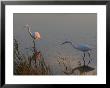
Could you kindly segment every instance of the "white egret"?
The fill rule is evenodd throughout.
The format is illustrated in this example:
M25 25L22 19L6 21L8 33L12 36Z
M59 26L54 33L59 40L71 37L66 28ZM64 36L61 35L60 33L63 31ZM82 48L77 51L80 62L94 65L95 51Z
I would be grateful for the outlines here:
M85 56L85 54L86 52L91 60L89 51L93 50L92 49L89 45L83 44L75 45L70 41L66 41L61 44L62 45L67 43L71 45L72 45L73 48L78 50L82 52L83 52L84 56L83 55L84 66L85 64L85 58L84 60ZM87 66L90 62L90 59L88 63Z

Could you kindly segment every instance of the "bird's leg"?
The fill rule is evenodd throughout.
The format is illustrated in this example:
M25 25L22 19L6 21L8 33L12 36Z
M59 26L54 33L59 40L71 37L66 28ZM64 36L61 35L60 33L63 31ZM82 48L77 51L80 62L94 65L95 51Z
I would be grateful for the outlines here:
M34 52L36 52L35 41L33 39L33 41L34 47L33 45Z
M35 40L33 38L33 42L34 46L33 44L34 55L35 65L37 68L36 61L36 54L37 50L36 52Z
M83 60L84 64L83 69L84 75L85 73L85 51L84 53Z
M90 53L88 51L88 55L90 59L87 65L88 66L92 60L90 56Z
M85 65L85 52L83 57L84 67Z

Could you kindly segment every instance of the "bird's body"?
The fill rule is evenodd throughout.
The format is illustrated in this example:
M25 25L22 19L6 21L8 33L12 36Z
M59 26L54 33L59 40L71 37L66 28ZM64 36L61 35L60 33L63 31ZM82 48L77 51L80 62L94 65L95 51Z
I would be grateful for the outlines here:
M84 65L85 65L85 61L84 58L85 58L85 54L86 52L89 56L90 59L90 55L89 51L93 50L92 49L89 45L85 44L79 44L75 45L70 41L66 41L64 42L60 45L68 44L72 45L73 48L78 50L84 53L83 62L84 60ZM90 62L89 60L88 65Z
M91 50L92 50L90 46L88 45L82 44L78 44L80 45L74 45L74 48L80 51L87 52Z
M32 35L33 38L37 40L41 38L40 33L38 32L33 32Z

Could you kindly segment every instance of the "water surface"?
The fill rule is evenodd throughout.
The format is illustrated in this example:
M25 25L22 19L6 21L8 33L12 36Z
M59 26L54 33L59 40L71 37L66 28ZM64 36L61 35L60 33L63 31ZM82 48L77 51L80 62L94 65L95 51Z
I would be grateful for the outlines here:
M82 57L83 53L74 49L68 44L61 46L60 44L65 41L67 40L71 41L75 44L79 44L84 43L82 44L87 44L93 47L93 51L91 53L91 58L93 59L90 65L96 69L97 67L97 14L93 13L14 13L13 20L13 25L14 37L19 41L21 49L25 54L27 53L31 54L30 51L25 49L25 48L29 48L32 47L32 40L28 32L24 27L26 24L30 24L32 29L31 31L34 32L38 31L41 35L41 40L37 41L36 42L36 46L42 53L44 57L46 62L50 65L52 72L55 75L59 75L63 74L59 65L57 62L58 56L68 57L69 55L71 58L75 58L79 60L83 63L82 61ZM88 61L90 59L87 57L86 61Z

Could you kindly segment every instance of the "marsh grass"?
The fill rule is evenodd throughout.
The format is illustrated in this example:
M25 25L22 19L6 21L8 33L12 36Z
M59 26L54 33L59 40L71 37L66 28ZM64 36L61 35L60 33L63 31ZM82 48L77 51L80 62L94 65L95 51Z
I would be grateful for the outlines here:
M44 60L44 58L41 52L40 51L41 55L40 59L36 59L35 54L35 52L32 52L34 53L30 56L31 55L27 55L25 56L20 49L20 45L18 41L15 39L14 40L14 74L17 75L50 75L50 70L49 65L48 67ZM36 63L37 62L39 63Z

